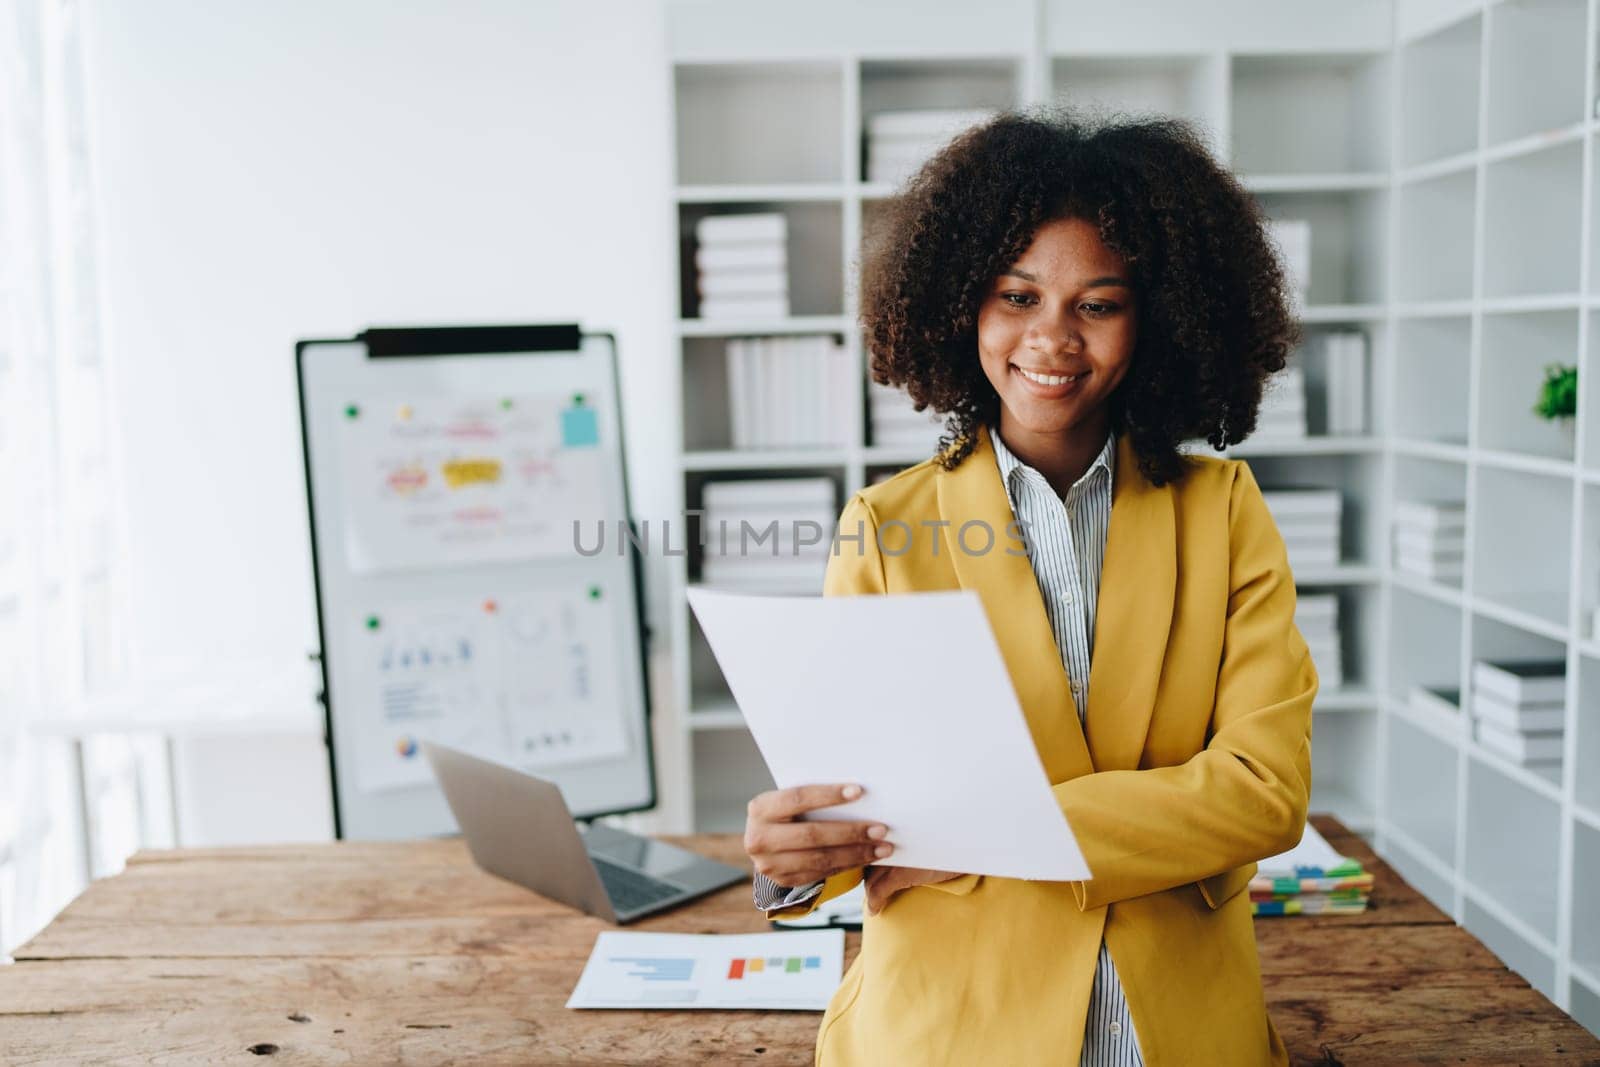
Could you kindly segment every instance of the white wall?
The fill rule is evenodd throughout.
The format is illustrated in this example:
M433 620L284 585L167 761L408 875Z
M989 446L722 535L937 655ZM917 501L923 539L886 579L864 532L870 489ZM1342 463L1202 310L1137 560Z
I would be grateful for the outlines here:
M500 0L205 3L198 0L91 0L88 11L90 154L96 176L105 299L126 500L132 662L139 664L270 659L296 671L316 640L292 349L297 338L348 335L368 325L572 320L618 333L635 513L665 516L671 507L670 284L676 241L665 185L670 182L669 101L662 12L651 0ZM325 781L311 745L238 794L255 814L270 787ZM651 574L651 612L660 623L665 574ZM228 820L207 809L208 835L226 837ZM317 828L302 817L283 834L302 837ZM272 835L251 815L248 836Z

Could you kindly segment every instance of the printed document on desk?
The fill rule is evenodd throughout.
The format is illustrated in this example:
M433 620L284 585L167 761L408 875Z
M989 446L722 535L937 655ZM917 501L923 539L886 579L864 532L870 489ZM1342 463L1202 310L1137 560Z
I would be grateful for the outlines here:
M881 820L896 851L883 864L1038 880L1084 880L1088 870L1053 793L981 602L971 591L832 597L749 596L692 588L688 600L778 787L857 782L865 791L859 800L812 813L811 819Z
M842 978L845 932L836 929L790 933L719 935L602 931L566 1007L571 1008L824 1010Z

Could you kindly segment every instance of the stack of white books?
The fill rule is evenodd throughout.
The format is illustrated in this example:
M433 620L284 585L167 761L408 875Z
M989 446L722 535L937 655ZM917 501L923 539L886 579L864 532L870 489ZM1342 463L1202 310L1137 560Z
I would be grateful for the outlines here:
M700 319L785 318L790 312L787 254L787 221L783 213L713 215L700 219L695 226L697 283Z
M855 382L850 356L843 343L829 335L732 339L726 344L726 365L732 446L739 449L845 446L853 439L851 420L853 405L847 402Z
M1522 766L1560 764L1564 742L1566 676L1565 659L1545 660L1476 661L1473 667L1472 711L1477 739L1484 747Z
M741 591L777 593L820 593L837 521L835 483L827 477L714 481L704 487L702 498L701 539L703 546L701 578L704 585Z
M1263 496L1285 543L1291 568L1297 570L1336 566L1340 561L1340 532L1342 516L1342 495L1335 489L1279 490L1264 491Z
M1330 435L1361 435L1367 431L1367 339L1364 333L1350 329L1324 333L1321 343L1325 369L1326 433Z
M1460 581L1464 571L1465 535L1465 504L1461 501L1397 501L1393 507L1394 566L1397 571L1434 581Z
M926 450L930 455L937 450L938 440L943 431L944 418L930 409L917 412L910 397L903 389L884 385L868 380L869 416L871 428L871 441L874 446L911 450Z
M1272 440L1304 438L1307 434L1306 392L1304 370L1298 365L1290 365L1271 377L1266 384L1258 414L1256 433L1258 438Z
M1344 681L1337 595L1330 594L1301 594L1297 599L1294 622L1308 645L1319 679L1319 691L1324 692L1344 686Z
M866 174L868 181L897 184L911 175L958 133L991 117L995 113L988 109L930 110L881 111L868 117L867 123Z
M1312 232L1309 220L1299 219L1276 219L1269 222L1269 230L1282 258L1288 284L1291 307L1297 313L1303 311L1308 299L1311 269L1311 246Z

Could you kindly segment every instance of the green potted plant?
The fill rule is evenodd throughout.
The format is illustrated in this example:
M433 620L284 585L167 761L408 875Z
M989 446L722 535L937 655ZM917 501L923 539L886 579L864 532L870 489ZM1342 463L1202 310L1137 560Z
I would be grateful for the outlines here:
M1557 422L1570 444L1575 433L1574 422L1577 406L1577 367L1558 364L1550 364L1545 367L1545 378L1541 384L1537 402L1533 408L1534 413L1544 419Z

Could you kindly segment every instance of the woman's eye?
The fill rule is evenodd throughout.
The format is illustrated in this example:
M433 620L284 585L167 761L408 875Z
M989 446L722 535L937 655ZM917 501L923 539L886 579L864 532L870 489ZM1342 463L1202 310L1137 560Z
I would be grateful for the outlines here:
M1101 316L1111 314L1117 310L1117 305L1095 302L1090 302L1079 306L1088 313L1095 316Z
M1017 293L1003 293L1002 300L1011 305L1017 307L1025 306L1032 299L1028 295Z

